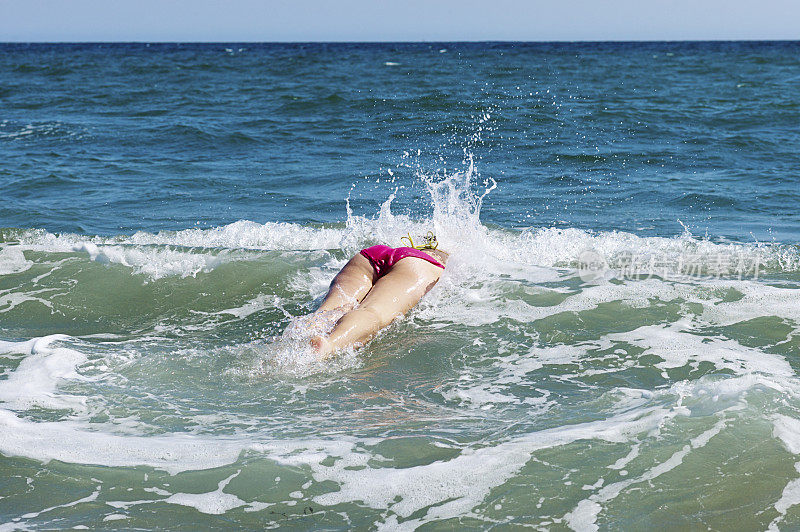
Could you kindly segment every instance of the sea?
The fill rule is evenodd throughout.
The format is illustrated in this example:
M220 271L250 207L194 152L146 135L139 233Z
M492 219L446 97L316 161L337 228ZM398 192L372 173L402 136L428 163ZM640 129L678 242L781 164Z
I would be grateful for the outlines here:
M105 529L466 530L797 530L800 519L800 42L112 44L0 44L0 530ZM398 245L431 231L451 257L440 281L415 308L366 343L319 362L311 352L303 319L319 305L334 275L359 249L376 244Z

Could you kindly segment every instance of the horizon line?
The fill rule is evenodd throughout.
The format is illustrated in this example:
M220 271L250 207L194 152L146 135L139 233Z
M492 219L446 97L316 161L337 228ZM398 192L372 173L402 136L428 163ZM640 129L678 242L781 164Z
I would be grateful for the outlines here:
M384 40L302 40L292 41L288 40L270 41L240 40L213 40L209 41L201 40L177 40L173 41L125 40L47 41L28 41L24 40L0 41L1 45L10 44L156 44L325 44L593 44L606 43L610 44L623 43L696 43L779 42L787 43L796 42L800 43L800 38L746 38L735 39L713 38L709 39L597 39L586 40L581 39L573 40L568 39L548 40L513 40L493 39L471 40Z

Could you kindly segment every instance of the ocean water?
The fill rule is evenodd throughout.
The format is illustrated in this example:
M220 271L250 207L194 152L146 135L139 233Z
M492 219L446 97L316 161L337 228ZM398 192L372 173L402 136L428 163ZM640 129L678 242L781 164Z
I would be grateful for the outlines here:
M800 43L470 44L174 44L0 45L0 530L66 528L467 530L498 529L797 529L800 523ZM441 281L416 308L369 343L323 363L313 361L297 319L316 309L333 275L359 248L433 230L452 257Z

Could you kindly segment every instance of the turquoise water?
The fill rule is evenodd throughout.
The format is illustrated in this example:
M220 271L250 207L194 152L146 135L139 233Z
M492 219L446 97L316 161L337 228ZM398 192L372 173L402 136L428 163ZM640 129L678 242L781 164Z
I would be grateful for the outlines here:
M792 529L800 526L800 297L799 199L800 47L797 43L441 44L0 45L0 529L179 528L471 529L531 527L543 529ZM452 256L444 276L419 306L368 344L324 363L316 362L292 323L318 306L334 273L360 248L433 229Z

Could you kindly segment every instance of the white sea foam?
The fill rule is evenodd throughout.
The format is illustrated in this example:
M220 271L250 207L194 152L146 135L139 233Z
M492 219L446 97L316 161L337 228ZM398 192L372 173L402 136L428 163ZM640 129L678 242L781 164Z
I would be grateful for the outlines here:
M796 289L775 287L756 280L702 279L675 281L656 278L632 279L585 285L576 290L565 290L562 286L529 288L519 283L543 283L570 277L555 270L545 270L556 276L541 275L539 266L527 272L519 268L512 278L501 278L496 271L488 279L486 271L453 262L440 281L440 287L425 297L416 314L421 318L429 321L479 326L494 323L504 319L527 323L563 313L578 313L596 308L602 303L619 302L630 308L647 308L658 302L678 301L689 315L698 312L690 304L698 304L701 312L697 322L709 325L728 325L764 316L774 316L790 320L800 325L800 302ZM542 303L534 304L530 296L549 296L541 299ZM729 301L731 294L745 294L741 299Z
M258 354L256 367L245 371L248 376L261 376L276 373L298 376L308 376L314 373L340 371L344 369L357 367L360 363L354 348L343 349L333 358L320 360L310 344L311 338L329 333L344 312L338 311L293 317L282 334L267 341L252 342L248 347ZM241 369L234 372L241 373Z
M21 516L22 519L31 519L43 514L59 508L66 508L97 500L101 490L101 486L98 486L93 493L85 497L66 503L46 508L37 512L26 513Z
M626 489L633 485L645 482L650 482L662 475L678 467L691 450L703 447L712 438L724 429L727 423L723 419L708 430L691 440L690 444L685 445L666 460L649 469L639 477L628 479L604 486L591 496L579 502L571 512L564 516L564 520L570 528L579 532L588 531L594 532L599 529L595 521L603 508L602 505L616 498Z
M22 251L16 247L5 245L0 245L0 276L16 273L20 273L29 269L33 264L33 262L26 259Z
M683 403L688 398L729 393L739 396L745 391L769 381L745 377L687 383L658 393L674 398L674 407L665 407L662 400L653 401L651 393L621 393L606 419L557 427L521 435L495 445L462 448L455 458L407 468L375 467L369 463L376 457L366 449L377 442L342 438L327 440L272 439L264 435L203 436L183 434L140 436L115 433L112 426L73 420L36 422L22 418L7 410L0 410L0 451L7 455L25 456L43 461L57 459L65 462L114 466L148 466L174 473L189 470L219 467L236 462L243 451L261 453L278 463L294 467L309 467L315 482L333 481L340 489L312 498L319 504L326 506L358 501L369 507L389 510L384 525L400 524L409 528L432 520L472 514L492 489L505 483L523 467L537 450L566 445L581 440L597 440L634 445L638 451L643 441L676 417L687 415ZM584 526L591 528L603 504L634 484L651 480L678 466L690 449L702 447L725 426L718 422L714 427L693 438L681 451L638 477L608 485L596 483L596 493L579 505L566 520L579 529ZM223 491L232 476L221 481L216 491L198 494L170 493L166 502L190 506L207 513L222 513L248 504L243 498ZM5 344L6 351L36 351L35 342ZM637 453L632 452L612 465L618 469L637 457ZM407 518L421 511L423 516L400 523L394 517ZM720 405L720 412L732 408L729 403ZM154 501L135 501L127 504L146 504ZM794 441L783 432L776 436ZM790 432L800 431L788 422ZM51 351L53 339L45 344ZM554 351L552 356L565 358ZM48 381L48 390L55 387Z
M532 228L524 230L489 229L480 222L483 199L496 187L491 179L479 186L477 172L471 164L466 171L446 176L418 176L427 189L431 214L425 218L415 218L392 211L395 194L391 194L373 217L355 215L348 199L346 223L342 226L315 227L286 223L239 221L225 226L207 229L196 228L155 233L139 232L132 235L107 238L65 234L57 235L40 230L23 231L15 235L14 241L2 247L10 268L23 268L19 252L29 249L41 251L86 253L91 260L128 266L135 272L156 278L174 275L187 276L210 270L223 263L242 258L245 251L285 250L289 251L340 250L352 255L361 247L374 243L401 244L400 239L408 233L419 235L431 230L435 232L442 247L450 252L452 269L503 274L522 274L524 278L540 282L554 279L552 269L574 269L579 267L585 252L590 251L616 275L655 274L677 277L689 275L735 275L740 272L750 277L763 272L794 272L800 270L800 253L796 247L775 244L716 242L696 238L686 231L673 238L645 237L617 231L596 233L574 228ZM0 273L5 266L0 256Z
M780 514L770 523L768 529L771 532L776 532L779 530L778 525L785 517L789 509L794 506L800 504L800 478L791 480L787 483L783 490L780 499L774 505L775 510ZM800 462L795 463L795 470L800 471Z
M112 239L65 234L57 235L39 230L25 232L19 236L17 243L5 246L15 252L30 250L42 252L86 254L89 260L104 264L118 264L128 267L136 274L142 274L152 279L157 279L168 276L194 276L201 272L209 271L221 264L242 257L239 255L233 256L230 251L223 250L210 253L194 252L166 247L138 246L125 243L123 239Z
M240 470L219 482L217 490L210 492L197 494L191 493L174 493L162 501L166 503L192 507L203 513L216 515L223 514L229 510L246 505L247 503L238 497L223 491L230 481L242 471Z
M266 438L262 441L241 437L200 436L191 434L172 434L161 436L138 436L113 433L115 427L70 420L51 422L34 422L17 416L8 410L0 409L0 452L8 456L21 456L45 462L56 460L70 463L125 467L146 466L176 474L185 471L210 469L235 463L242 452L247 450L261 452L283 463L292 464L316 463L328 456L348 452L353 442L343 441L303 440L273 441Z
M775 390L785 390L792 385L795 373L786 357L760 349L745 346L731 339L703 334L698 322L685 319L671 324L643 326L625 333L609 333L597 339L573 344L562 344L546 346L534 345L524 353L514 350L508 354L494 357L494 365L502 371L489 382L478 385L487 400L489 392L497 394L510 385L535 385L537 379L541 378L536 372L547 366L574 366L578 368L572 376L587 376L621 371L636 363L636 359L625 360L629 350L619 348L628 345L644 350L639 356L654 355L662 360L652 365L663 370L665 379L669 369L687 366L696 370L702 362L709 363L719 370L727 370L741 378L724 380L717 386L734 388L731 393L738 393L740 383L750 379ZM600 356L604 361L602 369L592 369L590 363L597 360ZM449 391L446 397L453 398L468 391ZM513 396L502 399L502 395L496 395L497 401L512 402ZM621 364L608 364L614 360L619 360ZM474 399L476 393L469 393Z
M316 227L279 222L278 223L268 222L263 224L242 220L225 226L208 229L188 229L177 231L167 231L156 233L138 232L129 237L123 237L121 243L144 245L171 245L202 248L251 249L262 250L319 250L342 248L342 240L345 234L342 228Z
M793 454L800 454L800 420L781 414L777 414L773 416L774 430L772 434L783 443L787 450Z
M79 370L87 361L86 354L57 344L70 339L63 335L53 335L24 342L0 342L0 355L24 355L19 365L0 382L0 452L8 456L22 456L46 462L56 460L71 463L113 466L148 466L173 473L218 467L235 462L242 451L250 449L277 457L290 463L319 460L333 453L346 453L353 442L341 441L335 442L294 440L286 442L230 436L226 437L202 436L182 433L150 436L139 435L141 428L125 435L125 419L110 424L92 423L75 416L58 421L32 421L12 411L25 410L33 407L83 412L87 398L61 392L58 388L66 382L86 379ZM210 496L203 504L211 502ZM213 500L223 501L222 496Z
M624 269L633 256L645 256L649 259L638 270L641 274L649 264L673 265L672 272L677 274L696 263L707 274L735 274L737 260L760 265L766 271L797 271L800 267L800 253L792 247L762 244L715 243L698 239L686 233L673 238L639 236L622 232L591 233L580 229L541 228L521 231L490 229L481 224L478 217L480 205L470 205L458 195L464 192L449 189L445 192L438 192L446 206L435 208L431 219L416 219L391 212L392 196L386 201L376 217L368 218L350 214L345 227L315 227L286 223L260 223L240 221L222 227L154 233L139 232L132 235L107 238L65 234L57 235L39 230L25 231L16 236L17 243L4 245L4 262L26 264L18 252L27 249L57 252L86 252L93 260L136 264L136 256L131 252L152 253L163 251L165 246L196 248L197 253L207 250L285 250L289 251L345 249L349 251L372 242L400 245L400 239L408 233L421 234L430 229L436 232L442 248L457 256L507 265L512 268L524 265L548 268L576 268L585 250L594 250L606 260L610 268ZM694 263L680 262L680 257L696 259ZM167 249L175 254L179 250Z
M401 517L407 517L426 508L425 517L404 523L404 528L410 528L433 519L456 516L473 515L472 510L483 501L491 489L504 483L529 461L533 452L542 449L566 445L582 439L596 439L614 442L624 442L634 435L647 432L659 426L669 414L668 410L653 408L632 413L622 413L605 420L561 427L527 434L496 446L465 450L454 459L403 469L362 467L369 457L352 454L330 466L312 465L315 479L319 481L330 480L341 486L339 491L318 496L313 499L322 505L333 505L349 501L360 501L372 508L387 509ZM427 486L424 491L418 486Z
M468 407L488 409L500 404L521 404L524 400L512 394L507 394L501 393L502 389L500 386L483 383L468 387L459 386L441 391L443 397L448 400L458 402Z
M35 345L43 340L43 338L34 338L26 341L18 342L0 341L0 354L23 354L27 355L32 353ZM56 339L65 337L60 335L55 337L51 336L45 344Z
M144 491L153 492L166 497L162 499L126 501L110 501L105 503L115 508L128 508L141 505L156 503L164 503L189 507L193 508L202 513L213 515L220 515L236 508L246 507L244 511L257 511L273 505L272 503L261 503L257 501L248 503L235 495L225 492L224 488L236 477L241 473L241 469L220 481L216 490L210 492L196 493L173 493L156 488L145 488ZM112 515L119 515L118 519L127 519L125 515L117 514ZM103 521L110 520L107 516Z
M624 412L604 421L556 428L529 434L498 446L465 450L455 459L407 469L352 469L367 464L372 456L368 452L353 452L353 441L259 441L249 437L210 437L181 434L148 437L109 433L104 425L70 420L51 422L35 422L21 418L7 410L0 410L0 449L4 454L23 456L44 461L55 459L68 462L114 466L146 465L175 473L191 469L205 469L234 463L243 450L263 452L277 461L290 465L306 464L310 466L317 481L332 480L341 486L340 491L316 497L320 504L335 504L346 501L361 500L373 507L390 506L395 514L406 517L421 509L431 507L427 514L430 518L469 511L482 500L492 487L501 484L525 464L536 449L566 444L584 438L626 442L630 436L649 431L670 415L666 410L653 408ZM19 406L32 403L46 393L60 406L64 399L55 393L58 381L72 377L76 366L83 357L74 358L68 350L50 345L59 338L50 337L36 341L4 344L4 351L29 351L36 365L20 366L10 379L35 376L36 387L15 389L16 397L6 397ZM216 493L194 496L174 494L171 502L191 505L208 512L221 512L245 504L239 499L222 493L223 482ZM30 368L45 366L51 360L59 363L50 365L52 371L36 377ZM332 465L322 465L329 456L341 457ZM438 487L430 490L418 490L419 485ZM39 360L38 355L57 358ZM383 485L385 489L376 490L372 488Z
M221 263L229 261L226 255L215 255L192 253L167 249L149 250L123 246L98 245L88 242L82 242L73 246L72 251L87 253L92 261L107 264L113 263L129 267L137 274L143 274L153 279L174 275L185 276L195 276L200 272L212 270Z
M63 380L81 380L85 378L76 371L77 366L87 360L86 355L78 351L63 347L51 347L53 342L66 338L62 335L54 335L25 342L18 343L6 342L0 343L0 352L23 352L27 349L30 353L8 377L0 382L0 400L5 408L22 410L35 406L52 409L75 409L82 410L86 402L85 397L56 393L57 385Z
M643 354L654 354L664 361L654 365L664 370L688 365L695 369L704 361L712 363L719 369L728 369L737 374L758 372L774 376L789 377L795 375L792 367L784 357L753 348L746 347L733 340L696 334L691 331L692 325L687 321L665 325L645 326L629 332L605 335L605 339L615 342L623 342L646 349Z
M52 310L53 306L53 302L43 297L36 297L37 295L47 293L49 290L42 290L26 292L18 291L12 291L13 289L2 291L0 291L0 313L11 311L23 303L28 302L37 302Z
M798 289L788 287L784 288L769 285L765 283L728 281L719 283L720 287L733 289L743 297L734 301L718 301L711 305L704 306L702 317L710 323L721 325L728 325L745 321L764 316L774 316L794 321L796 326L800 326L800 297L798 297Z
M221 315L231 315L239 319L244 318L265 309L270 308L280 307L281 303L281 299L277 296L268 296L264 294L261 294L238 307L226 309L214 312L214 314Z

